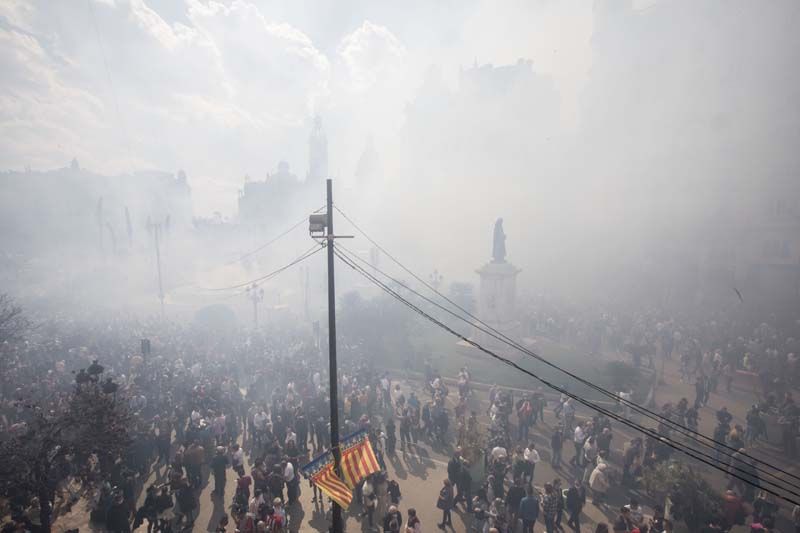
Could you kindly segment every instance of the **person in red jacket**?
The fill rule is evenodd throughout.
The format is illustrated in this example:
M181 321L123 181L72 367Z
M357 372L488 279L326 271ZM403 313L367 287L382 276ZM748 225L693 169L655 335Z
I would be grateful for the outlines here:
M727 490L724 496L723 513L725 520L725 524L728 529L736 525L740 525L744 524L744 520L747 515L744 505L741 499L737 496L735 492L731 490Z

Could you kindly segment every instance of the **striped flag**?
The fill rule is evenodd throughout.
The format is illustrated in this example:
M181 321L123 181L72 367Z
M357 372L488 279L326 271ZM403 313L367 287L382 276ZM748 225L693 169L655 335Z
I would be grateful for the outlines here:
M344 438L340 446L341 451L341 468L343 480L349 487L355 488L358 483L369 475L380 470L378 462L367 435L366 431L362 430Z
M328 450L308 464L302 467L301 471L308 476L312 483L320 489L320 490L344 509L347 509L352 499L352 489L345 484L335 473L333 461L333 457L329 450Z
M334 466L332 463L327 465L311 477L311 481L324 493L344 509L347 509L352 499L352 490L346 485L342 481L336 474L334 470Z

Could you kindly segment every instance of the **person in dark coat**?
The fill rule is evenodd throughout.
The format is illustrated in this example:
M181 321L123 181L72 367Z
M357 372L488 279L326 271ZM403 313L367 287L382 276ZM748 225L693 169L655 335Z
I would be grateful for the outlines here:
M226 470L229 465L228 457L225 454L225 449L220 445L216 450L216 454L211 462L211 466L215 482L215 486L213 494L219 497L224 495L226 480Z
M452 485L449 479L445 479L437 501L437 508L442 510L443 515L442 522L436 525L440 528L444 530L448 525L452 528L451 510L454 505L454 493Z
M388 511L383 520L383 529L384 533L399 533L402 527L403 519L402 513L398 510L396 506L391 505L388 510Z
M184 483L178 490L176 494L176 499L180 512L186 519L187 525L193 524L195 519L197 504L197 500L193 492L193 490L189 485Z
M572 486L568 489L566 497L566 503L565 507L568 513L568 517L567 525L572 528L574 532L580 533L580 516L586 501L586 492L583 486L580 478L576 478Z
M129 508L121 494L116 495L112 504L108 511L106 519L106 527L109 532L114 533L130 533L129 512Z

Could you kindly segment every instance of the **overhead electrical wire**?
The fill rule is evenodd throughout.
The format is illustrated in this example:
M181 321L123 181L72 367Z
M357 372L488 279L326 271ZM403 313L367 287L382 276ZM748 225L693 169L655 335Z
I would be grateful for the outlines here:
M260 252L290 233L309 219L307 215L288 228L257 248L246 253L236 259L223 263L218 266L228 266L242 261L247 258ZM212 291L226 290L225 288L219 289L202 287L193 282L184 282L170 288L167 292L188 287L194 287L201 290ZM317 213L325 208L322 206L311 213ZM204 272L218 267L210 267L203 270Z
M291 267L307 259L320 251L325 245L316 243L305 252L289 263L269 273L254 279L234 285L218 288L210 288L204 289L210 291L224 291L236 289L263 282L272 278Z
M450 314L456 318L500 341L505 342L500 338L489 331L478 326L416 291L399 280L385 273L375 266L370 264L340 244L337 249L343 250L348 254L351 259L355 259L371 268L390 280L395 284L405 289L438 308ZM777 475L765 470L760 470L754 466L754 467L760 474L772 477L776 479L781 483L789 483ZM688 437L693 441L710 448L713 446L702 441L691 435L684 433L680 433ZM715 453L719 453L727 456L733 459L739 459L732 454L729 454L720 449L714 448ZM780 472L781 475L792 475L792 474L770 464L764 463L768 466ZM765 480L784 490L792 490L773 481ZM554 367L563 372L568 372L553 364ZM698 453L703 453L706 457L711 457L698 449ZM742 457L745 455L740 452L738 456ZM796 495L800 497L800 493L792 493ZM793 484L788 486L794 488ZM594 385L589 382L588 385ZM733 468L739 468L734 465Z
M368 263L350 251L346 249L343 245L339 245L337 252L343 250L348 253L351 260L354 258L366 264L399 286L402 287L435 306L449 313L459 319L487 334L499 340L502 340L483 329L479 327L433 301L396 279L383 272L378 268ZM796 496L800 497L800 493L793 492L794 486L790 485L788 488L773 481L767 480L763 480L767 483L770 483L780 490L784 490ZM760 470L753 465L754 470L761 475L773 477L781 483L787 483L787 482L771 472ZM717 460L716 458L698 449L690 448L695 452L709 459ZM731 468L741 471L746 475L751 475L751 471L740 468L737 464L732 464ZM706 446L710 445L695 439L695 442ZM773 469L780 470L776 467L770 465ZM781 474L788 474L782 471ZM734 461L737 458L733 457Z
M495 338L495 339L508 345L580 382L623 405L627 405L638 413L650 419L664 424L700 444L712 448L729 457L733 457L734 453L778 471L784 476L800 480L800 476L785 471L767 462L757 458L678 423L645 407L623 398L549 361L487 324L440 292L404 265L370 237L349 217L339 207L334 205L335 209L358 231L371 243L401 268L430 290L475 321L487 329L482 328L415 291L401 282L384 273L374 266L355 255L353 256L401 286L446 312ZM698 437L704 439L708 442L700 441ZM768 475L776 476L768 472L764 473ZM779 478L781 482L786 483L783 479Z
M306 215L290 227L262 245L251 251L244 254L238 258L225 263L226 266L239 262L262 251L272 244L293 231L304 223L308 222L308 215ZM326 207L322 206L311 213L317 213Z
M782 487L765 487L761 484L752 480L730 471L726 468L717 464L720 461L704 459L704 454L694 449L690 448L659 434L654 430L644 427L554 384L547 380L486 348L453 329L404 298L398 293L344 255L334 249L336 256L345 264L380 288L385 292L424 318L447 332L506 365L531 377L548 387L603 415L650 437L678 451L749 485L754 486L782 500L794 505L800 505L800 501L796 501L775 490L782 490L796 496L794 492Z

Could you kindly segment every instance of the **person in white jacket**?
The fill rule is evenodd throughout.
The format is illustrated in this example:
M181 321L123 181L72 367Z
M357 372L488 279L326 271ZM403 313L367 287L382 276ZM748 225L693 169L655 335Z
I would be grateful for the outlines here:
M526 469L523 477L525 482L532 482L534 476L536 464L540 461L540 456L538 452L535 448L535 445L532 441L524 451L523 457L526 463Z
M598 504L603 503L605 495L609 488L609 481L607 473L607 466L605 463L601 463L594 468L589 478L589 486L592 491L594 504Z

